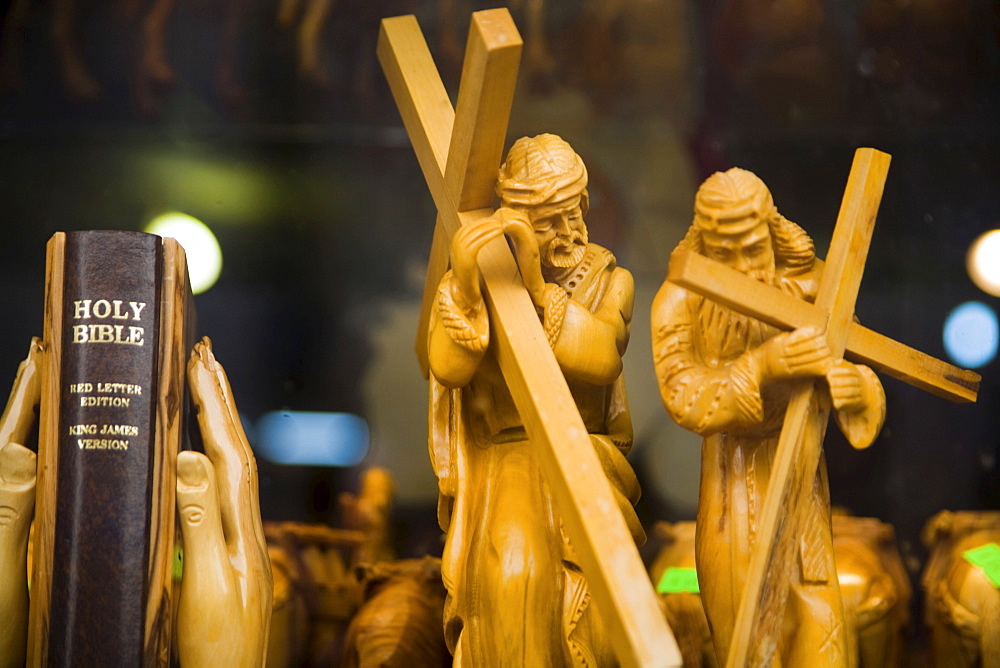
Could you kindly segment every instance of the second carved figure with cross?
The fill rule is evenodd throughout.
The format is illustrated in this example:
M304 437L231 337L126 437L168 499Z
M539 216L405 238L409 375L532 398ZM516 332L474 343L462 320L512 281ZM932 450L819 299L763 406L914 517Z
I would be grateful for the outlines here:
M599 621L543 472L536 447L529 440L499 366L486 305L481 294L476 258L481 247L505 234L512 240L521 274L544 329L632 535L639 542L645 538L633 508L639 494L638 482L625 456L633 437L621 371L633 306L634 281L607 250L589 242L583 217L588 209L587 172L579 156L559 137L543 135L516 141L500 170L496 187L501 207L491 216L460 228L451 243L451 269L441 281L430 327L429 358L431 373L431 456L440 485L439 520L447 535L441 570L448 593L445 613L446 637L458 665L614 665L614 653Z
M666 409L678 424L704 436L696 541L696 556L701 592L719 661L726 661L745 583L793 378L826 378L838 426L855 448L868 447L879 433L885 417L885 398L880 381L870 368L833 358L821 329L806 326L786 333L666 281L655 298L652 311L653 351L660 390ZM778 214L767 186L751 172L735 168L709 177L696 193L694 222L676 249L697 252L805 301L815 301L823 263L815 257L813 242L802 228ZM805 504L782 511L801 537L795 550L796 576L792 577L779 649L780 666L841 665L848 655L830 533L829 494L825 464L821 461Z

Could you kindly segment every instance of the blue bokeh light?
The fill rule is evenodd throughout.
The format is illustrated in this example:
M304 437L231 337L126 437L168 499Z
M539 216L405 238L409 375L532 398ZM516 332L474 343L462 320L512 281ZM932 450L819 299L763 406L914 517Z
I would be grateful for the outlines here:
M947 318L944 326L943 339L945 350L955 363L970 368L978 368L992 361L996 356L1000 342L1000 325L995 311L984 303L972 301L961 304L952 311Z
M253 446L257 454L274 463L290 465L333 466L355 466L363 460L369 449L370 432L366 421L356 415L340 413L273 411L261 417L254 429L256 436Z

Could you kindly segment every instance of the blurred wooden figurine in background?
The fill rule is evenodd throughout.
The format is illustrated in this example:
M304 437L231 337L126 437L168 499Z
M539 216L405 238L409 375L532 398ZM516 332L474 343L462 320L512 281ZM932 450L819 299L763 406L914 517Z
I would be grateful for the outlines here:
M361 590L361 604L347 629L339 665L345 668L375 666L407 668L417 666L431 668L452 666L452 661L441 629L446 593L441 577L441 559L426 556L421 559L409 559L359 566L355 571Z
M395 492L395 484L391 474L386 468L373 467L365 470L361 475L360 492L356 494L347 492L340 494L339 501L345 524L348 528L361 533L362 539L355 549L351 560L353 564L367 563L372 564L395 559L395 552L392 542L391 521Z
M294 522L268 522L264 524L269 553L275 573L275 592L270 643L268 649L268 666L334 665L344 651L344 637L349 624L359 611L367 583L377 579L369 573L377 572L383 580L389 579L386 573L395 557L390 528L395 486L391 474L385 469L374 467L362 471L360 493L343 492L339 497L344 528ZM421 616L404 608L393 611L399 615L412 618ZM441 637L441 613L432 616ZM384 628L382 638L392 638L393 630ZM421 619L413 619L414 624L426 623Z
M930 554L921 580L925 595L925 622L930 629L933 664L936 668L1000 667L1000 544L1000 512L960 512L942 511L929 520L923 531L922 539Z
M843 599L849 644L853 658L851 664L866 668L900 668L907 664L905 634L910 620L909 607L912 592L909 579L896 543L894 527L875 518L856 517L838 512L835 508L832 519L833 547L838 579Z
M652 541L662 541L649 571L668 622L675 635L682 654L684 668L717 668L718 664L712 638L697 584L697 577L692 584L689 576L682 581L672 577L671 571L692 573L696 570L695 559L695 541L696 523L688 521L673 523L659 521L652 527Z
M897 547L892 527L874 518L853 517L835 512L833 516L833 547L838 579L843 596L848 644L851 654L849 665L865 668L900 668L905 665L904 634L909 619L910 583ZM684 657L684 665L711 668L719 665L696 582L684 577L675 577L672 573L695 570L695 522L657 522L652 532L654 539L663 541L649 571Z
M633 279L607 250L589 242L584 217L588 209L587 172L581 159L565 141L551 134L517 140L500 170L496 189L502 205L493 215L459 228L451 245L451 269L441 281L430 330L429 357L431 372L431 453L440 484L439 520L447 533L442 569L449 595L445 617L447 638L459 665L521 665L528 660L548 664L599 665L615 660L590 603L586 583L562 528L549 487L499 367L489 314L481 294L476 258L483 245L507 233L513 240L522 276L537 312L635 541L645 538L632 506L640 495L636 478L625 457L633 437L621 373L633 304Z

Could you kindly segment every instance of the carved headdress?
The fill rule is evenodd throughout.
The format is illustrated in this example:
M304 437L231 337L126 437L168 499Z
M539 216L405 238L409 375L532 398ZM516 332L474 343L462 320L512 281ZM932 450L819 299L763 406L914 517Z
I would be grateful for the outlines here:
M581 194L581 207L586 214L588 199L587 188L588 176L584 163L567 142L555 135L544 134L534 137L525 137L515 141L498 173L496 192L504 206L532 206L557 203L577 194Z
M693 222L686 236L678 245L677 249L703 252L702 233L706 231L724 234L741 234L763 222L769 225L777 265L792 274L811 269L815 260L815 249L811 237L797 224L784 218L777 210L770 192L762 180L750 171L735 167L723 172L717 172L704 181L696 193Z
M760 178L751 172L740 168L732 168L724 172L717 172L704 181L696 193L694 225L702 230L727 234L738 234L756 226L761 222L768 220L777 213L770 191Z

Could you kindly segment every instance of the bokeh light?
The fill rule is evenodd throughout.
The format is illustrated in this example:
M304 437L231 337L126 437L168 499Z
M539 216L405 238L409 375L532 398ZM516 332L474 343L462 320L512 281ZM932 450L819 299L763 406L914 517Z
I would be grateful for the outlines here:
M355 466L363 460L369 449L370 431L365 420L354 414L313 412L275 411L262 415L255 428L254 450L262 457L275 463L291 465L336 466Z
M1000 228L985 233L978 237L969 248L966 259L967 270L974 283L985 292L994 296L1000 296Z
M145 232L176 239L185 250L192 291L195 295L204 292L214 285L220 275L222 266L222 254L220 246L213 232L201 221L189 215L179 212L170 212L158 216L147 224Z
M996 356L1000 339L1000 327L996 313L988 306L980 302L973 301L961 304L950 313L945 322L943 337L945 350L955 363L968 368L978 368L992 361Z

